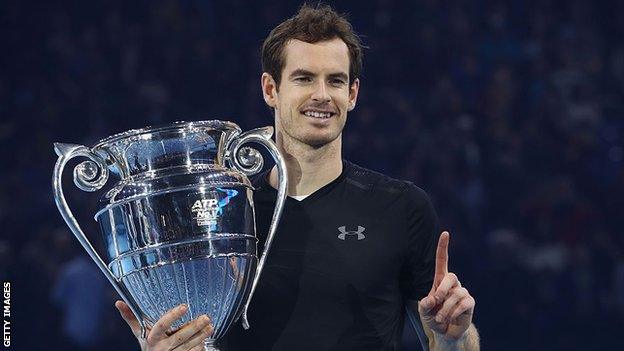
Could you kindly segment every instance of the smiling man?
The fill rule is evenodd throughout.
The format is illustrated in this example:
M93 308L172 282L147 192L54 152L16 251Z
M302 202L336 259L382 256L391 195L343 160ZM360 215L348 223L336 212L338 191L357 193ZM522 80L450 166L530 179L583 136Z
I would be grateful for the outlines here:
M251 330L243 330L239 324L232 326L222 346L224 350L399 350L406 309L421 318L414 318L424 349L479 351L479 338L472 321L475 300L461 284L455 274L448 272L449 233L439 234L436 214L425 192L410 182L397 180L353 164L342 158L342 133L347 120L347 113L355 108L359 90L362 61L362 47L349 22L327 6L312 7L304 5L295 16L283 22L270 32L262 48L263 73L261 79L264 100L274 111L276 142L287 164L289 180L288 196L281 221L248 314ZM162 318L143 344L143 350L201 350L197 340L211 332L207 322L197 321L170 336L164 332L185 310L174 310ZM258 236L263 245L275 203L278 172L274 169L257 176L254 181ZM127 307L118 302L118 307L137 335L137 325Z

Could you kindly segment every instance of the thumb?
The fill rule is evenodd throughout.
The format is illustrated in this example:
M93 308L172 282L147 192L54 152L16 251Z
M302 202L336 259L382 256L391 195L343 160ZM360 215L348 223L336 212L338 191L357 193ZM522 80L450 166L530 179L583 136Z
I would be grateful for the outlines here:
M418 306L419 313L421 317L425 318L426 317L432 316L434 311L433 312L435 305L436 307L436 301L434 296L430 294L419 301Z
M130 327L134 335L138 338L140 335L140 325L138 321L126 303L120 300L115 302L115 306L118 310L123 318Z

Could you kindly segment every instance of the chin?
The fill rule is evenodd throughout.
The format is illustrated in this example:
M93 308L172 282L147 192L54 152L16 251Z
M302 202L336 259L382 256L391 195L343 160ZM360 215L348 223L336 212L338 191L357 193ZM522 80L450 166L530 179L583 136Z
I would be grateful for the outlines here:
M336 140L341 133L333 134L329 135L310 135L304 136L299 140L310 146L315 148L319 148L324 146Z

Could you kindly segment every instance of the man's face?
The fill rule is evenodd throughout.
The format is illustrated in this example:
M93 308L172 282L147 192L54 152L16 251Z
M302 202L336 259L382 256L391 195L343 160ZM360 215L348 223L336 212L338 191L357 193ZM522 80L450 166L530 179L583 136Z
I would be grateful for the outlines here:
M357 79L349 86L349 53L346 45L340 38L311 44L298 40L290 40L284 48L285 62L278 90L273 80L267 73L263 74L262 82L265 100L270 106L275 108L276 128L283 138L290 138L314 147L320 147L335 140L340 136L346 121L347 112L355 106L359 85Z

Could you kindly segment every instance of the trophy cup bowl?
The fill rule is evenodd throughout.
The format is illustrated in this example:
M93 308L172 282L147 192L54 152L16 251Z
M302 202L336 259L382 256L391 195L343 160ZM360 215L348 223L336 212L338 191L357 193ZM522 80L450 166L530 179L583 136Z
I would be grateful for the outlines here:
M279 221L286 196L287 180L285 164L271 138L273 131L271 127L259 128L243 133L235 123L213 120L196 122L178 122L165 126L131 130L103 139L91 148L80 145L55 143L55 150L59 157L54 170L53 188L56 204L64 219L77 239L130 308L141 325L142 335L167 311L180 304L188 305L188 312L172 326L172 331L204 313L210 316L214 329L213 335L204 341L205 350L217 349L214 344L242 314L243 327L249 328L246 314ZM67 205L61 184L62 173L68 161L77 157L88 158L73 169L74 185L85 191L102 190L112 174L119 179L101 198L95 219L100 225L106 253L104 259L96 252ZM278 197L262 256L258 260L252 185L247 177L261 171L263 164L262 155L247 143L259 144L266 148L276 162L279 178Z

